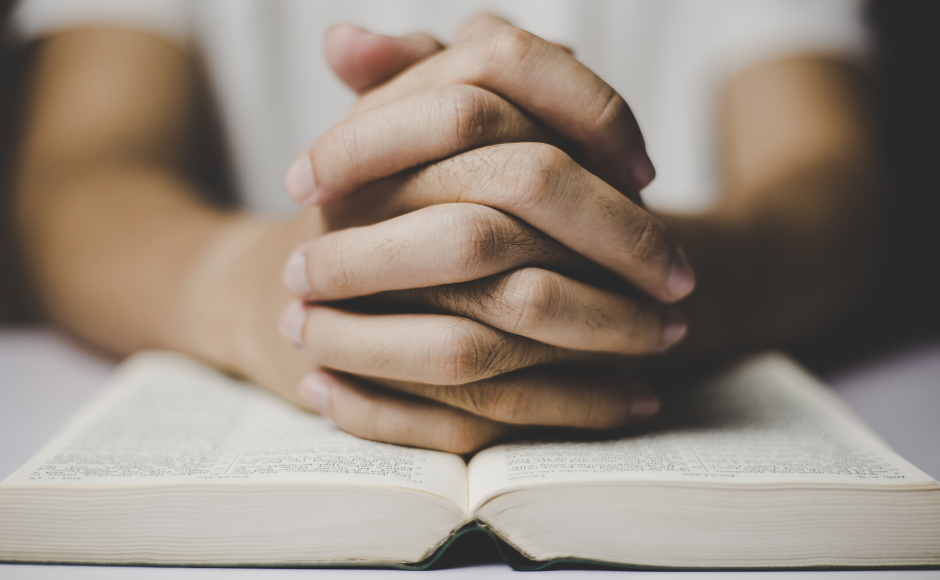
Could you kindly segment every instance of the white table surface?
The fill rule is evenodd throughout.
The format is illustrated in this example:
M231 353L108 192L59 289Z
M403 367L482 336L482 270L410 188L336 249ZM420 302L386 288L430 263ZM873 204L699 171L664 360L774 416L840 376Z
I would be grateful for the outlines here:
M41 328L0 329L0 480L21 466L104 381L115 362L73 342L54 331ZM882 354L826 377L839 396L908 460L936 479L940 479L940 338ZM340 578L345 580L390 578L419 574L436 578L473 578L517 574L505 565L492 564L423 572L376 570L232 569L68 566L0 564L0 578L51 579L153 579L160 578L210 580L225 578L252 579ZM903 580L940 579L940 571L791 572L628 572L560 570L542 573L559 580L576 577L606 578L614 575L667 580L729 577L740 580L759 579L839 580L853 578L885 580L895 577Z

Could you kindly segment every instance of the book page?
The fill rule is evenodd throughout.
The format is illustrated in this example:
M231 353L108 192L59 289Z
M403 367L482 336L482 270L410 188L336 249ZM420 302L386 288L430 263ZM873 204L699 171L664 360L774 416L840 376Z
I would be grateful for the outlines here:
M439 495L466 510L467 493L466 465L456 455L365 441L341 431L327 418L308 413L256 387L231 379L183 355L159 352L140 353L119 367L108 386L45 448L2 484L6 485L67 484L88 485L238 483L354 484L399 487Z
M610 441L508 444L485 450L470 461L470 503L472 511L494 496L516 489L579 482L659 482L683 485L891 485L936 486L932 479L892 452L865 426L852 415L833 394L794 363L782 355L771 354L755 357L700 385L679 390L665 403L663 424L657 429Z

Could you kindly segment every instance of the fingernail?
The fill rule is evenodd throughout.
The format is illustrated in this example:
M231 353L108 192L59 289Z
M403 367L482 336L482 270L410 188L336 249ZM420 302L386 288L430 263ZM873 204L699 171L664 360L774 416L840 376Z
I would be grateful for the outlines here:
M294 301L285 308L279 319L278 326L281 334L297 345L302 345L302 333L307 314L305 309L299 301Z
M674 255L673 264L665 286L666 297L670 300L677 300L685 296L691 292L695 285L695 278L682 250L678 248Z
M661 404L659 399L650 391L644 387L636 392L631 402L630 411L630 415L632 419L644 419L656 414L659 410Z
M315 201L316 194L314 177L308 154L302 154L291 166L286 175L285 182L285 186L290 196L296 201L304 205L312 205Z
M315 373L311 373L303 377L299 385L298 389L300 397L312 407L316 411L325 416L329 416L329 411L331 395L331 389L330 385L321 374Z
M655 177L655 169L647 153L645 151L640 154L633 157L630 161L628 167L628 171L631 179L639 191L650 184Z
M660 346L661 350L665 350L676 343L683 338L687 331L687 323L679 312L669 308L664 315L664 323Z
M339 30L342 30L349 33L373 36L381 36L368 30L356 25L347 23L341 23L331 27L328 32Z
M286 287L292 292L301 296L307 297L311 292L306 269L306 258L304 253L298 250L293 253L287 262L283 271L283 281Z
M366 30L356 25L348 23L340 23L332 26L328 29L328 33L335 31L344 30L348 31L361 32L367 32Z

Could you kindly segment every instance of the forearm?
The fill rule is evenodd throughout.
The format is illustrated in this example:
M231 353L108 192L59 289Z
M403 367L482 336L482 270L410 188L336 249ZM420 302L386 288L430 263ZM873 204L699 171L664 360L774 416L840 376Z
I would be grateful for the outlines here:
M698 277L698 288L683 307L689 318L689 334L676 356L692 356L738 348L785 345L824 327L851 311L870 291L880 266L882 204L878 167L872 134L864 71L841 61L807 57L768 63L740 75L728 84L721 98L721 159L723 196L719 205L709 213L693 216L660 216L687 252Z
M255 242L279 225L209 206L187 179L184 168L192 161L193 143L198 142L200 93L191 53L185 47L132 31L116 29L90 29L62 33L43 42L37 51L15 195L17 235L38 301L51 319L100 346L120 354L147 347L172 348L189 352L231 368L233 326L245 324L254 313L248 304L234 305L251 286L279 289L279 268L290 249ZM237 277L255 277L246 285ZM261 250L276 253L265 260ZM268 313L273 327L277 311Z
M62 175L46 178L25 176L19 189L17 209L21 246L26 255L32 281L43 310L56 322L112 352L125 353L144 347L165 347L179 344L187 332L181 306L193 269L215 240L235 224L238 218L201 205L183 181L164 169L105 163Z
M879 199L872 165L860 159L851 165L822 162L793 172L760 194L748 196L746 203L724 206L701 216L664 215L660 216L685 249L696 272L698 284L695 292L682 307L689 320L689 334L675 356L686 357L756 346L784 345L836 321L857 306L871 290L880 265L881 231Z
M304 240L319 235L319 217L311 214L300 219L276 220L220 210L202 203L189 184L173 173L156 168L105 165L53 180L25 179L18 193L21 248L28 254L31 276L43 308L57 324L109 351L124 354L143 348L164 348L189 353L216 366L241 375L295 400L293 389L309 362L277 334L277 315L290 298L281 281L281 269L292 248Z

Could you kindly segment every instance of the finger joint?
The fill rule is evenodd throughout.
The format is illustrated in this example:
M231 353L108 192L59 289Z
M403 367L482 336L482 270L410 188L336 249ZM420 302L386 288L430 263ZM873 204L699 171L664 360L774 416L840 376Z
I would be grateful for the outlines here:
M525 268L513 272L504 279L499 294L503 296L512 332L529 336L543 326L556 312L561 290L557 279L546 271L533 268Z
M450 116L450 122L446 124L452 128L452 134L449 139L445 136L444 148L449 150L449 156L471 148L478 144L486 141L486 136L490 126L492 116L486 99L481 90L474 87L462 86L456 87L442 95L440 104L445 116Z
M498 29L489 35L487 47L485 54L485 67L488 74L495 75L504 74L508 71L517 72L526 65L532 53L538 39L535 35L521 29L509 25Z

